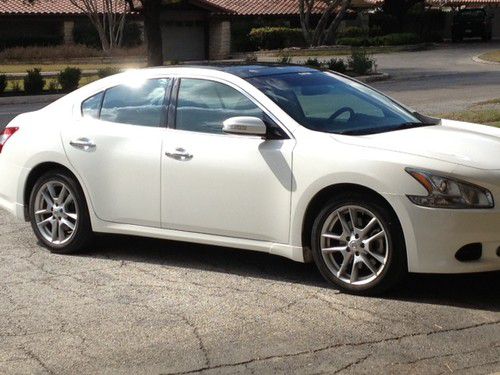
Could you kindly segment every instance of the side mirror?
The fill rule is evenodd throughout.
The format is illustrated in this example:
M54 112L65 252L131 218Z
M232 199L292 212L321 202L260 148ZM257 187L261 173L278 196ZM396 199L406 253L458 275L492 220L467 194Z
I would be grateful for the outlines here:
M267 129L265 124L260 118L254 117L238 116L240 117L233 117L228 119L223 122L223 132L230 134L246 135L259 136L265 136L267 133Z

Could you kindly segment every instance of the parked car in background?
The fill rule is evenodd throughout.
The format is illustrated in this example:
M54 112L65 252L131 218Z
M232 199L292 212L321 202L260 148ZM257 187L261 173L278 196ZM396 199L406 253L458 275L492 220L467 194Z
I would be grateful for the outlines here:
M478 125L425 117L369 87L344 75L304 67L281 65L226 66L162 68L127 72L89 84L39 111L17 116L0 135L0 206L21 219L30 221L39 242L55 253L72 253L86 248L94 232L125 234L194 242L266 252L301 262L314 261L325 279L352 293L379 293L400 283L407 272L458 273L500 270L500 208L494 201L500 197L500 129Z
M464 39L465 38L471 38L475 37L482 38L484 41L491 40L492 36L492 16L488 14L486 10L482 8L475 8L473 9L463 9L458 11L453 18L452 33L452 40L456 42Z

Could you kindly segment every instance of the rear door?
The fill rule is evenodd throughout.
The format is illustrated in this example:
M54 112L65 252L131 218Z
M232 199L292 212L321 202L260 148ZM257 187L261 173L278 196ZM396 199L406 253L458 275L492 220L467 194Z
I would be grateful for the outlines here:
M97 94L84 101L81 107L82 115L75 125L65 127L62 136L66 153L72 165L82 179L90 195L93 209L98 217L105 221L155 227L160 227L160 187L161 141L166 119L166 102L170 88L170 79L160 78L136 82L132 85L119 85Z

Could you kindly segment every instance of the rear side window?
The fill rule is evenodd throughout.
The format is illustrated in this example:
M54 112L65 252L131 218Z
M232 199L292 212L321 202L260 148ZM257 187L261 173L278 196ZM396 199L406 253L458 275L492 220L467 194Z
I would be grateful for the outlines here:
M99 118L99 114L103 96L105 94L101 92L85 100L82 104L81 111L82 109L82 116L87 117L95 118Z
M90 117L103 120L108 122L155 127L159 126L165 121L166 111L165 98L169 84L169 79L151 79L138 86L121 85L113 87L86 100L82 104L82 115L85 117Z

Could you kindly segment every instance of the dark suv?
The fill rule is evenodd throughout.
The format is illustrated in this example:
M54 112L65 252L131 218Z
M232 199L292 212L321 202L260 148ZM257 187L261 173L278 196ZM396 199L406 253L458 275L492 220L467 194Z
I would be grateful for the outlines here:
M469 37L481 37L484 41L491 40L492 34L492 17L485 11L487 10L480 8L482 9L462 9L456 13L453 20L452 33L452 40L456 42Z

